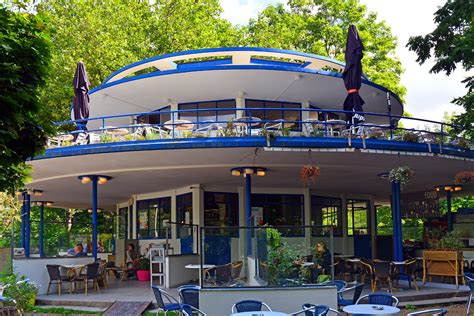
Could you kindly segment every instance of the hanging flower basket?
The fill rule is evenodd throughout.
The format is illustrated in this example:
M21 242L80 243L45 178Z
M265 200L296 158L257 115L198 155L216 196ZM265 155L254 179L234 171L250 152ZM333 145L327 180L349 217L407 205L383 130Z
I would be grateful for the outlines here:
M396 182L400 183L401 187L403 187L408 184L414 173L408 166L399 166L401 167L393 168L389 173L389 181L392 182Z
M316 166L312 165L302 166L300 173L300 177L304 184L309 184L310 182L315 183L320 174L320 168Z
M474 177L474 172L470 171L463 171L459 172L455 175L454 182L456 184L466 184L471 182Z

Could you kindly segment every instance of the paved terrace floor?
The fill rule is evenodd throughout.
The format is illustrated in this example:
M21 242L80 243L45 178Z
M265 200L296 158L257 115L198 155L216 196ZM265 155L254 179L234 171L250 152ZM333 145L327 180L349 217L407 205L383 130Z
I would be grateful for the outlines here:
M60 296L55 292L45 295L39 295L37 298L37 304L42 305L69 306L81 306L106 308L116 301L149 301L155 304L155 299L149 282L142 282L134 280L119 281L111 277L108 289L101 289L100 293L93 292L89 287L89 294L86 296L82 287L73 294L69 294L68 289L68 285L63 286L63 294ZM428 283L425 287L421 287L417 292L413 286L410 290L407 285L401 284L398 292L391 293L399 298L401 307L405 306L409 304L417 306L465 302L468 295L468 287L460 286L458 290L454 285L434 283ZM178 296L176 287L171 289L165 289L168 293L177 298ZM365 287L362 295L370 293L369 285ZM352 293L349 292L344 295L347 298L351 297ZM387 291L385 287L380 291Z

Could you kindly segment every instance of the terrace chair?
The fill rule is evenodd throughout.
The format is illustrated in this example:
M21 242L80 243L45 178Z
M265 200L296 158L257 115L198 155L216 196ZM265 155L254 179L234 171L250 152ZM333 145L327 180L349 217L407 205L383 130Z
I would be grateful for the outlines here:
M303 121L302 126L303 135L308 137L312 136L316 133L315 132L324 130L324 123L325 122L314 119L307 119Z
M200 315L207 316L207 314L197 308L194 307L188 304L181 304L181 308L179 311L185 316L192 316L196 314L194 313L198 313ZM165 314L166 316L166 311Z
M93 288L93 290L97 290L98 293L100 293L99 284L98 284L100 276L100 273L99 268L100 264L99 262L96 262L88 264L83 268L87 268L85 274L82 273L82 267L79 276L74 277L73 281L75 282L73 283L80 282L84 282L85 291L85 295L88 295L88 288L89 282L92 282Z
M240 278L241 271L243 266L243 262L241 261L236 261L231 263L231 281L234 282L238 281Z
M267 131L271 131L275 133L275 135L280 136L282 136L282 132L284 120L283 119L279 119L277 120L276 120L268 122L265 123L264 126L263 130Z
M74 277L70 276L61 275L60 270L60 265L46 265L47 271L50 279L48 285L47 291L47 295L49 295L50 288L51 284L57 284L58 292L59 297L61 294L62 283L67 282L70 284L70 293L72 293L73 289L73 278Z
M399 302L398 298L388 293L380 292L376 292L378 293L372 293L362 296L356 301L356 305L360 304L361 301L366 300L368 301L368 304L373 304L391 306L397 306Z
M166 316L168 311L181 311L183 306L179 302L178 300L173 297L165 291L161 289L157 286L152 286L152 288L156 301L158 309L156 315L159 315L160 310L161 311L165 312ZM168 302L169 303L165 303L165 298Z
M231 273L231 267L232 263L228 263L228 264L216 266L205 271L206 277L206 281L207 281L214 285L218 286L222 285L226 285L232 280Z
M381 288L382 286L382 281L386 281L388 284L390 292L392 292L391 276L392 268L391 263L387 261L373 261L372 264L372 292L375 292L377 289L377 281L379 282L380 286Z
M407 316L412 316L425 314L429 314L433 316L441 316L446 315L447 311L445 308L442 308L438 309L433 309L420 311L414 312L407 314Z
M260 301L254 300L245 300L235 303L232 307L232 313L248 312L261 311L262 311L262 307L264 307L269 311L271 312L273 310L265 303Z
M352 305L356 304L357 301L361 295L364 285L363 283L355 283L355 284L349 287L347 287L339 291L338 292L338 306L345 306ZM353 291L353 297L350 299L345 299L343 296L344 292L345 293L350 291Z
M168 138L169 134L161 128L158 126L147 126L143 129L145 129L145 138L148 139L161 139Z
M100 282L103 284L104 288L107 288L107 271L106 262L101 262L99 266L98 278L98 282Z
M189 305L197 309L199 309L199 295L200 287L196 285L184 285L177 288L178 293L181 303Z
M406 275L408 276L408 281L410 289L411 287L411 286L412 281L415 286L415 288L418 292L417 278L417 274L418 270L417 261L416 259L410 259L412 260L407 260L404 266Z
M304 313L305 316L325 316L329 313L327 312L332 312L338 315L340 315L341 314L337 311L325 305L318 305L307 303L306 303L302 305L303 309L297 312L290 314L291 315L296 315Z
M470 289L470 293L467 304L467 315L469 314L472 300L474 296L474 273L466 273L464 274L465 280Z

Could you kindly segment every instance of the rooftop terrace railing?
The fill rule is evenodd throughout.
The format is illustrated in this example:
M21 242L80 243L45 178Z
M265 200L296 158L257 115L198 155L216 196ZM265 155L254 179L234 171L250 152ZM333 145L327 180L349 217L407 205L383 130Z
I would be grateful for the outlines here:
M431 145L452 146L467 150L471 148L471 142L462 136L465 130L453 137L451 131L460 129L452 124L417 118L370 112L359 113L340 110L326 109L273 108L210 108L212 109L166 110L96 117L85 120L73 120L56 123L59 133L48 140L48 148L115 142L141 141L163 139L168 140L188 138L219 137L266 137L268 144L277 137L306 137L374 139L428 144L431 152ZM399 122L402 120L424 126L415 128L406 128ZM346 117L355 117L356 114L365 116L365 121L356 123L354 119L346 121ZM152 118L153 123L148 122Z

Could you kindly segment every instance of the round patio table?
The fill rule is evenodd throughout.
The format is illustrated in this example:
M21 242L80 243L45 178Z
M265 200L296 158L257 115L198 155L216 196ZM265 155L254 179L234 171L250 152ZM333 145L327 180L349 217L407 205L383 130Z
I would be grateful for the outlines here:
M250 125L253 127L257 126L262 123L260 122L262 121L260 118L256 117L239 117L241 118L234 119L233 122L235 125L240 126L246 126Z
M353 315L381 315L388 316L397 315L401 312L399 308L385 305L363 304L358 304L356 305L349 305L344 307L343 310L346 313Z
M176 119L178 120L169 120L165 122L163 128L170 130L173 130L173 123L174 125L174 129L180 131L185 131L192 130L195 124L188 120Z
M254 311L252 312L246 312L234 313L230 315L232 316L288 316L288 314L280 312L274 311Z

